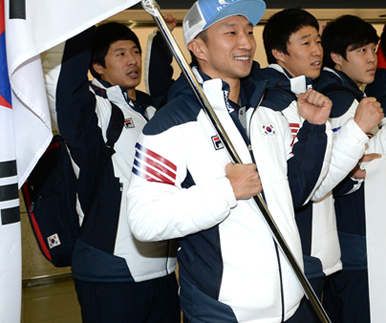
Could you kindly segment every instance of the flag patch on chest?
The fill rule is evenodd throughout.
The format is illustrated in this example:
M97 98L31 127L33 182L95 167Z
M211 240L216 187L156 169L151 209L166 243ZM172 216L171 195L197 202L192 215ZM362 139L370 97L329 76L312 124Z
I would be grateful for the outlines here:
M129 119L125 119L124 123L124 127L128 129L129 128L135 128L134 122L132 118L127 118Z
M262 126L262 130L265 135L275 135L276 133L275 128L273 124L263 124Z
M220 138L218 137L220 136L212 136L211 139L214 146L216 150L219 150L224 148L224 146Z

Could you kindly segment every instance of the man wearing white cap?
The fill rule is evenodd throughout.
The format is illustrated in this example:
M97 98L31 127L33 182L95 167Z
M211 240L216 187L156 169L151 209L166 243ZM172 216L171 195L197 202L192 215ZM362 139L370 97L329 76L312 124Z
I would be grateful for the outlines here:
M288 122L281 114L265 108L261 102L266 84L254 72L250 76L256 45L252 30L264 13L265 3L261 0L198 0L185 16L183 27L185 42L199 64L194 72L212 106L244 164L232 164L222 142L184 78L178 78L170 92L169 101L145 127L136 147L136 155L128 195L129 222L134 235L141 241L157 241L167 239L179 239L180 299L184 315L191 323L236 322L301 322L301 315L297 312L303 293L289 265L274 241L260 211L251 197L262 192L270 210L299 264L302 264L302 251L294 217L293 203L304 203L325 172L323 166L328 140L326 123L331 107L330 101L315 91L300 94L298 102L301 113L306 120L298 135L298 142L294 145ZM298 195L292 199L290 187Z

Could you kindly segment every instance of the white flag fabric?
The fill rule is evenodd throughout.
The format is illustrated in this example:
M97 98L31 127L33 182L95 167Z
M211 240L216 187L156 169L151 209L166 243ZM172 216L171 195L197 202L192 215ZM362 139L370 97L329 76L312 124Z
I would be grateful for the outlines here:
M19 323L21 315L21 235L18 190L25 181L52 138L51 124L40 54L93 25L141 1L138 0L65 0L61 1L43 0L0 0L0 71L0 228L0 323Z
M0 7L0 323L13 323L20 322L21 294L21 231L17 177L13 122L13 111L11 103L11 92L8 75L5 42L4 4L1 0Z
M386 314L385 298L384 294L386 289L386 281L384 272L386 267L386 218L385 214L386 206L386 157L383 155L381 159L377 159L365 164L364 167L366 170L365 191L366 211L366 235L367 253L370 299L370 314L372 323L381 323L385 322Z
M19 187L23 184L28 175L51 140L51 125L40 57L41 53L75 35L93 25L141 1L138 0L65 0L61 1L39 0L5 0L5 13L8 65L11 86L12 88L15 129L15 139Z

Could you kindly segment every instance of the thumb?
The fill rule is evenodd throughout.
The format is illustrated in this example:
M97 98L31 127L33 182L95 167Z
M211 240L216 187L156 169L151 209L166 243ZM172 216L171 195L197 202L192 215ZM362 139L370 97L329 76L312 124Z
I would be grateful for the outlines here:
M306 92L304 93L300 93L298 96L298 101L303 102L305 102L309 96L310 95Z
M372 160L381 158L382 156L381 154L371 153L372 154L368 154L364 155L361 161L363 162L367 162L372 161Z
M298 95L298 99L301 99L302 101L306 101L309 97L312 90L313 89L307 89L305 93L301 93Z

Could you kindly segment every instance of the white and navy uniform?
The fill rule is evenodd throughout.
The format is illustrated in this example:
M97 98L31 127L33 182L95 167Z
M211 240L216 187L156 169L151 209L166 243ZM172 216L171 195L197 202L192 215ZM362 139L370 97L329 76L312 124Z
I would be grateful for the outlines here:
M137 152L128 194L128 209L130 226L138 240L151 241L180 238L180 248L178 253L180 290L180 300L184 313L190 322L282 322L287 320L295 313L303 296L303 292L291 269L276 245L261 213L252 199L236 201L230 182L225 175L225 165L231 161L223 144L184 79L179 78L170 91L170 100L145 127L137 145ZM229 87L219 79L211 79L195 70L206 95L244 163L255 162L262 182L263 194L269 209L301 267L302 263L302 250L293 210L293 203L304 203L321 177L325 177L324 159L329 157L326 151L328 130L326 125L312 125L305 121L298 135L298 142L292 147L293 140L288 123L282 114L259 104L264 92L265 82L256 76L242 80L240 106L228 100ZM238 118L238 108L245 108L247 119L245 132ZM298 192L292 199L290 185ZM248 147L249 139L253 152L252 158ZM255 63L254 70L258 74L259 67Z
M311 283L315 280L315 290L320 298L323 284L317 283L319 279L338 271L342 268L340 257L340 250L337 231L332 189L342 181L355 166L363 154L368 139L352 118L347 120L339 133L335 133L329 170L327 175L312 198L310 203L296 210L296 219L302 242L303 253L306 277L310 279ZM287 71L277 64L272 64L266 68L261 70L262 77L268 80L266 98L269 107L277 111L281 111L290 124L293 135L296 139L298 130L303 121L299 113L296 100L298 94L306 92L307 88L312 88L312 80L303 75L293 78Z
M369 311L369 291L367 277L367 265L366 226L366 210L365 187L362 180L357 181L347 176L334 190L335 207L339 239L341 250L341 258L343 265L343 271L335 274L329 279L328 290L325 296L327 309L341 305L340 316L344 322L369 322L370 318ZM353 119L360 100L366 96L350 78L344 73L334 69L324 68L319 81L316 85L318 91L326 93L333 102L330 120L333 129L338 135L348 120ZM374 153L385 154L386 145L385 128L377 126L366 135L370 138L366 144L365 154ZM385 122L384 118L381 123Z
M340 252L332 194L332 190L355 166L363 154L368 138L351 118L334 139L335 142L329 167L329 172L313 196L311 201L305 205L296 205L296 219L302 242L305 272L318 295L321 296L323 285L321 279L341 269ZM295 139L303 122L297 107L297 94L306 92L307 88L312 88L312 80L303 76L292 78L288 72L275 63L266 68L261 69L259 73L261 77L267 81L267 88L264 101L266 106L276 111L281 111L288 121ZM170 65L172 59L167 56L167 47L159 33L155 33L149 37L147 55L147 60L149 75L147 84L150 92L159 97L166 96L167 91L173 82L171 78L172 72Z
M367 268L366 261L365 228L365 205L362 182L358 182L350 178L346 178L343 182L339 184L335 193L335 207L337 214L338 228L340 241L342 252L343 269L363 269ZM331 112L330 121L334 132L340 132L343 126L346 122L354 117L359 102L365 95L352 80L347 77L343 72L328 68L323 69L320 80L316 85L318 91L324 92L328 89L337 88L334 92L327 93L333 102L333 107ZM371 138L366 145L366 153L384 153L384 148L383 137L386 129L376 127L367 135ZM342 194L342 190L343 186L352 187L359 186L362 187L351 194ZM353 251L352 245L360 246L361 252ZM351 94L342 90L344 87L349 89ZM351 93L355 93L355 97Z
M72 266L72 275L78 281L90 283L135 283L153 280L174 274L176 266L176 245L167 240L154 243L139 242L133 235L128 224L126 214L127 206L126 196L134 158L136 141L148 119L154 115L155 110L151 105L151 99L147 94L136 91L136 101L127 98L127 90L100 80L94 79L90 85L86 74L90 63L90 54L89 45L93 29L90 29L67 41L65 47L61 46L62 51L50 53L46 58L47 86L56 114L59 131L66 141L74 162L79 169L78 178L78 199L83 212L87 207L92 189L91 184L95 182L98 164L106 141L106 132L110 119L113 103L123 111L125 121L122 132L114 147L115 153L107 163L96 197L90 212L86 217L80 236L73 251Z

